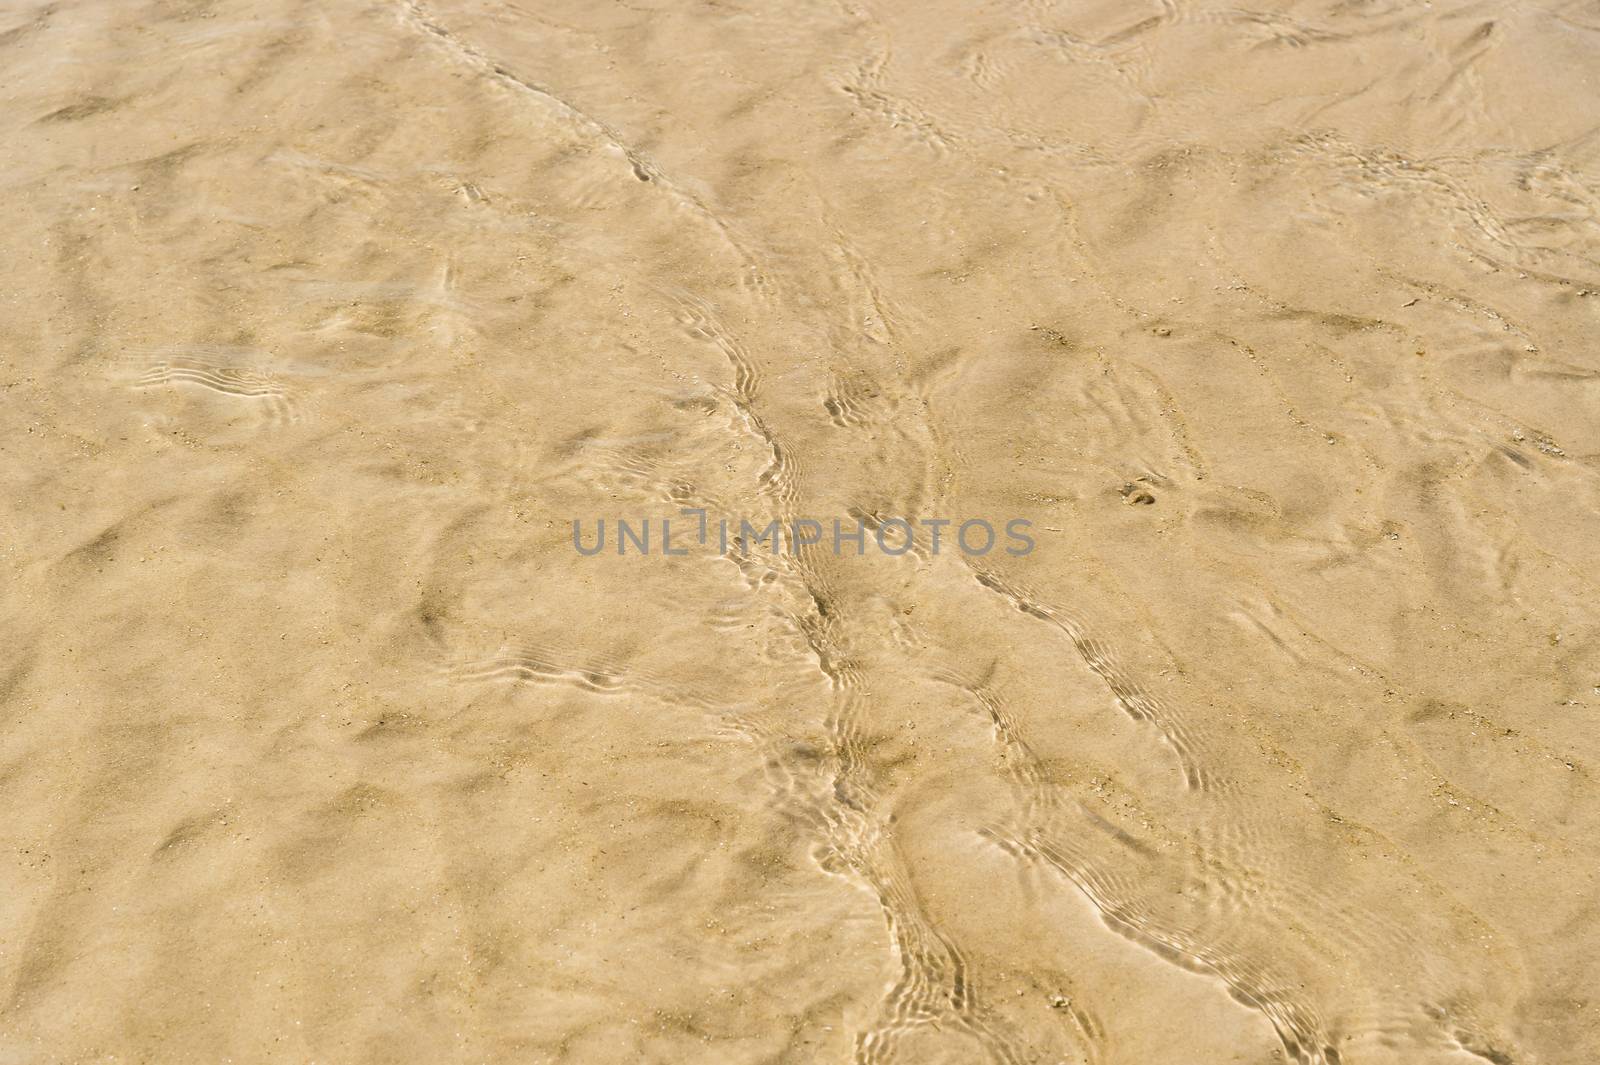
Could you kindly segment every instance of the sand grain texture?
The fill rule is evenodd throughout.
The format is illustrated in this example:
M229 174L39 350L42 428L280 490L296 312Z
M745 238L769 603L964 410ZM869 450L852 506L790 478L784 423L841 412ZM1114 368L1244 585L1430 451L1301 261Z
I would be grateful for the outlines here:
M0 1063L437 1062L1581 1065L1599 1060L1600 452L1600 10L1578 2L971 3L499 0L87 0L0 4L0 177L6 221L0 352ZM1039 544L1029 556L696 548L683 557L575 553L571 520L672 517L687 506L721 518L1027 518Z

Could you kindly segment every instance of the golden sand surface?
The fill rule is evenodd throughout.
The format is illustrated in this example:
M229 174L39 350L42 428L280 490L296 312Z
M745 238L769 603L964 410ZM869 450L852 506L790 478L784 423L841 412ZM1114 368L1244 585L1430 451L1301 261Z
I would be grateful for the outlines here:
M366 0L5 0L0 6L5 252L0 279L0 1063L852 1063L856 1065L1589 1065L1600 1060L1600 609L1600 6L1581 0ZM865 522L865 546L752 542L743 522ZM952 550L948 537L965 521L1026 522L1035 549ZM900 517L919 537L905 554L872 542ZM648 551L613 543L619 519L656 535ZM939 552L920 534L949 519Z

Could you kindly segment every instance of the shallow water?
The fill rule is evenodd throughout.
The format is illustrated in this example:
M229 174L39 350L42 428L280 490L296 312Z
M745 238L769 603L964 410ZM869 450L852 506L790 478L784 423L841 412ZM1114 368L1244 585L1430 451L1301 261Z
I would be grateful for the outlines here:
M1 176L8 218L0 339L0 808L0 1063L150 1061L1559 1065L1600 1060L1599 661L1600 318L1600 11L1581 3L869 3L95 1L0 5ZM771 522L817 521L824 538L795 552L738 538ZM873 532L898 517L918 526L912 551L883 551ZM1000 532L982 555L950 541L969 519ZM617 520L655 538L617 553Z

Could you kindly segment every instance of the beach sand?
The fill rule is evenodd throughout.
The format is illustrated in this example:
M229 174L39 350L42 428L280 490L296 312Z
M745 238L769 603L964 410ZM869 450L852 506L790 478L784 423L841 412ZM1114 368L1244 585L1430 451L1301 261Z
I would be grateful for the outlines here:
M0 273L0 1063L851 1063L855 1065L1587 1065L1600 1059L1600 350L1600 8L1576 2L874 0L90 0L0 4L5 254ZM822 541L796 549L737 536L771 522L817 521ZM986 553L950 541L969 520L1003 531ZM616 550L619 519L653 539Z

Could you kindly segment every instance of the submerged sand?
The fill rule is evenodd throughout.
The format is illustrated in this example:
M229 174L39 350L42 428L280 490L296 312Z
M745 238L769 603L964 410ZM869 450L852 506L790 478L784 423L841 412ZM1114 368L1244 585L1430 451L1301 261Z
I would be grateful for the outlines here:
M1156 2L89 0L0 5L5 260L0 265L0 1063L469 1062L1582 1065L1599 1060L1600 450L1600 10L1579 2ZM721 546L717 522L1029 521L1031 553ZM714 534L681 555L574 551L572 522L692 523L703 510Z

